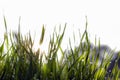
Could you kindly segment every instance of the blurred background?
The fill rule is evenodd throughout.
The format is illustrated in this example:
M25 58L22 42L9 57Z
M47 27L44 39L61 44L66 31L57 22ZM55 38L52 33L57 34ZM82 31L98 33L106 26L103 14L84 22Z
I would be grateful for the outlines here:
M120 4L119 0L73 0L0 0L0 43L3 39L3 35L5 30L3 16L7 17L6 18L8 29L8 31L17 31L18 27L19 19L19 17L21 17L21 21L20 23L21 27L21 31L23 35L28 34L30 30L30 32L33 38L35 37L35 48L41 47L42 49L46 51L47 50L47 46L49 42L49 38L52 33L53 33L55 26L58 31L60 24L62 30L65 24L66 22L67 24L67 26L65 34L62 45L62 46L65 50L68 46L69 42L69 38L70 38L72 42L72 46L77 46L79 42L79 30L81 34L82 34L85 29L86 17L87 15L88 29L89 37L92 43L94 43L95 39L95 35L98 40L100 37L101 44L107 45L111 47L113 49L120 50L120 35L119 37L120 32L119 28L120 28ZM39 46L38 44L40 37L42 26L44 23L46 31L45 34L45 38L42 46ZM73 33L74 33L76 38L76 42L74 42L73 37Z

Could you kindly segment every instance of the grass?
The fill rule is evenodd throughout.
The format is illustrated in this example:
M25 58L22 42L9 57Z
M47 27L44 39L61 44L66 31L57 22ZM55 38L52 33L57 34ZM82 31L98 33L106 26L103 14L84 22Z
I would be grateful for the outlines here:
M0 80L119 80L120 76L120 71L118 68L118 64L117 64L119 57L118 58L116 61L116 63L112 71L107 75L106 74L108 73L107 69L111 61L112 56L113 54L107 55L107 57L102 59L102 63L99 63L100 55L98 51L98 55L95 48L94 46L94 48L92 52L90 50L90 43L91 43L88 36L87 28L87 24L86 23L86 28L80 40L78 48L74 47L75 48L72 48L70 40L70 48L69 53L63 50L61 46L62 41L65 31L66 27L66 23L64 29L61 34L56 33L58 32L53 32L53 36L51 38L49 42L48 51L47 55L39 49L36 52L33 50L34 40L32 39L30 34L23 37L20 31L20 23L19 26L18 33L12 33L14 32L8 33L7 29L7 25L5 17L4 18L4 22L6 31L4 35L4 40L2 44L0 46ZM39 45L41 45L44 39L45 29L43 25L42 30L42 32L40 40ZM100 42L100 41L97 42L96 38L95 41L95 46L101 47ZM58 61L58 50L60 50L61 54L62 57ZM84 41L84 45L82 44Z

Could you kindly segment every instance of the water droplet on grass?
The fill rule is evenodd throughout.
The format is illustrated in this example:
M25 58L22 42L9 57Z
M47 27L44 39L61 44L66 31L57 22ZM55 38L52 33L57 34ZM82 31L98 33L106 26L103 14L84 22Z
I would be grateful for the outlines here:
M110 72L111 72L111 70L107 71Z
M82 62L84 62L84 59L82 59Z

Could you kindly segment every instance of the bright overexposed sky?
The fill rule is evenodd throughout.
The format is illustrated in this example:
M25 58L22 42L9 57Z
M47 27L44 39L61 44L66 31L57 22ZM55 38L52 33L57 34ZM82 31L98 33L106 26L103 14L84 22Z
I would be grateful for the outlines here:
M85 27L85 23L86 19L85 16L87 16L89 36L92 42L94 43L95 36L96 36L98 40L100 37L101 43L109 46L113 49L116 48L116 50L120 50L120 35L119 37L120 31L120 1L118 0L0 0L0 39L4 38L3 37L4 27L3 15L5 15L7 22L8 29L11 30L16 31L18 27L18 22L20 15L21 17L21 31L23 34L27 34L27 31L28 33L30 29L32 35L36 35L36 40L37 42L39 38L41 33L42 24L44 24L46 29L44 44L45 45L49 42L48 40L48 36L53 32L53 28L56 26L58 29L60 23L63 28L64 26L64 24L67 23L67 28L65 34L64 40L62 45L64 48L68 48L66 46L69 41L68 41L70 36L72 40L73 32L74 32L76 36L76 43L74 44L78 44L79 38L79 33L78 29L80 29L81 34L84 31ZM45 50L46 46L41 47Z

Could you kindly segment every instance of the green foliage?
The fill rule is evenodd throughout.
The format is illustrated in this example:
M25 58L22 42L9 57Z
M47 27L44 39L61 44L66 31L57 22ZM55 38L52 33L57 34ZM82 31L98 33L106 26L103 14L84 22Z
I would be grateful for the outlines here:
M53 35L50 40L47 54L43 52L39 49L35 52L33 49L34 42L32 39L30 34L27 36L25 36L23 37L20 32L20 23L19 26L18 33L12 33L8 34L7 31L7 26L5 17L4 16L4 20L6 32L4 37L4 41L0 46L0 80L112 80L118 80L120 77L120 70L118 69L118 65L116 64L111 72L108 77L106 77L107 69L110 63L112 57L112 53L111 51L111 55L107 55L107 57L103 59L102 58L102 63L99 63L100 56L99 51L97 55L96 53L97 53L95 48L91 52L90 48L90 41L88 37L87 26L87 22L86 24L86 28L80 40L80 42L78 48L74 47L76 48L72 49L71 42L70 40L69 42L70 48L70 52L66 53L68 52L63 51L61 45L64 34L65 34L66 24L65 25L63 32L60 34L56 33L58 32L53 33ZM44 26L43 25L40 41L40 46L42 43L44 38L45 30ZM62 56L60 60L58 60L58 50L60 50ZM100 40L98 43L99 49L100 47ZM95 45L96 47L97 42L95 38ZM118 60L120 57L117 58L116 62L117 64ZM7 48L7 51L5 51L5 48ZM81 43L85 42L84 43L84 44Z

